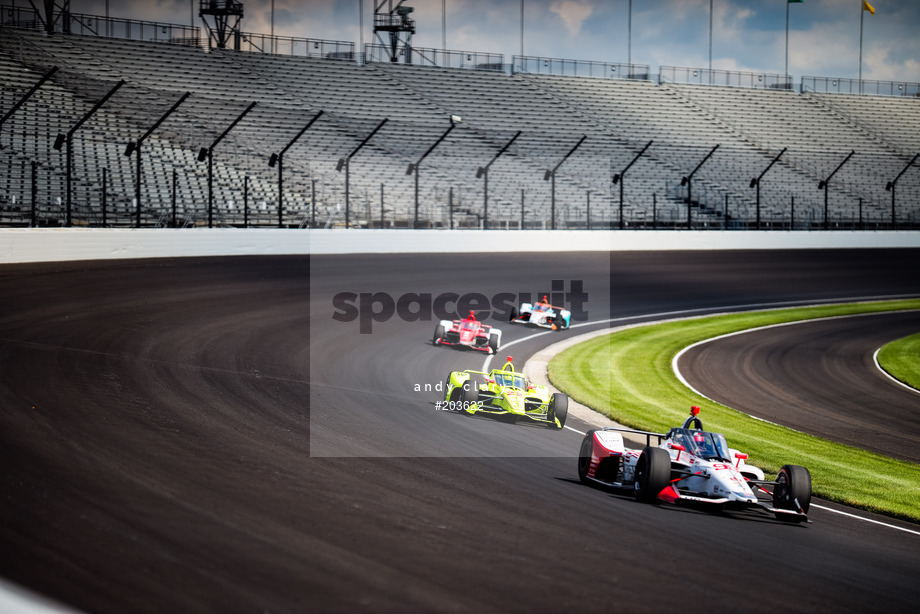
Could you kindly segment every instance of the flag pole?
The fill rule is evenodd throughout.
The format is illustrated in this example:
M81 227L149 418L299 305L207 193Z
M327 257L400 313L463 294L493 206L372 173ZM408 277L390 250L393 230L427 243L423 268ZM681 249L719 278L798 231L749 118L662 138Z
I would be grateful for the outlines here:
M862 61L863 39L863 26L865 9L863 3L860 1L860 33L859 56L858 81L859 83L859 93L863 94L862 73Z
M788 67L789 47L789 1L787 0L786 5L786 22L785 45L785 69L784 76L788 81L789 71Z
M712 50L713 28L713 0L710 0L709 13L709 74L710 84L712 84Z
M520 5L520 54L523 58L524 55L524 16L525 12L524 7L524 0L521 0ZM522 58L522 64L523 60Z
M631 55L631 27L632 5L632 0L628 0L628 62L627 60L628 67L628 72L631 73L633 72L632 68Z

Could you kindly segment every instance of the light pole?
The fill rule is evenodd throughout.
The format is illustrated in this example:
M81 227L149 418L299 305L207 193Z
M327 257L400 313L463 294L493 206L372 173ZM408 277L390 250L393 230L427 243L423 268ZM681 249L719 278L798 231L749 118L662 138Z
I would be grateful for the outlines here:
M350 161L364 146L387 122L389 118L384 118L363 140L347 157L339 159L336 168L337 171L341 172L342 168L345 167L345 201L346 205L345 214L345 227L349 229L350 205Z
M649 148L653 142L650 140L645 146L619 174L614 174L613 181L614 184L619 183L619 228L624 229L624 219L623 215L624 211L624 192L623 179L626 173L631 167L645 152Z
M586 139L588 135L583 135L579 141L575 145L556 165L552 170L547 170L544 176L544 180L552 180L551 187L551 229L556 229L555 217L555 181L556 173L559 168L578 148Z
M320 110L300 131L278 154L271 154L268 163L270 167L278 166L278 228L283 227L283 157L287 150L296 143L307 130L323 115L324 111Z
M143 142L192 94L190 92L186 92L148 131L135 142L129 142L124 153L125 156L130 157L135 150L137 153L135 187L136 228L141 228L141 206L142 168L141 151Z
M476 176L478 178L484 177L484 206L483 229L488 230L488 171L491 166L515 141L522 133L522 131L518 131L501 149L493 158L490 162L483 167L478 168Z
M761 222L761 211L760 188L761 181L764 176L779 159L788 148L783 148L757 178L752 178L750 185L751 188L756 187L756 229L760 230Z
M59 133L53 145L53 149L60 150L66 143L66 227L72 226L72 171L73 161L72 142L74 133L122 86L126 83L125 80L121 80L96 103L77 123L66 135Z
M714 153L719 147L718 143L703 159L689 175L685 176L681 179L681 186L687 185L688 189L687 210L687 221L688 225L687 229L690 230L692 221L692 179L695 174Z
M213 228L213 150L240 121L256 106L257 102L252 102L224 131L208 148L201 148L198 155L198 161L201 162L206 159L208 163L208 228Z
M410 163L405 174L414 174L414 217L413 228L418 228L419 201L418 199L419 191L419 168L423 160L441 143L462 120L460 116L455 115L451 115L450 118L451 125L424 153L414 165Z
M825 230L829 229L828 210L828 186L831 179L850 158L855 154L855 150L852 150L847 156L835 169L827 178L819 182L818 188L819 190L824 189L824 221L823 225Z
M894 180L888 182L885 189L891 192L891 221L892 229L894 229L896 220L895 199L895 190L897 182L901 177L914 163L920 155L918 152L897 176Z

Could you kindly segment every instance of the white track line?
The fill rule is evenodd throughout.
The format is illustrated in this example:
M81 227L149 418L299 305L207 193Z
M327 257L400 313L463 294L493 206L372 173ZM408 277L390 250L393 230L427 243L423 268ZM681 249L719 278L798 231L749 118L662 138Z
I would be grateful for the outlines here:
M701 345L744 334L776 328L801 324L813 323L818 320L823 321L900 313L905 313L919 310L896 310L815 318L774 324L728 333L694 343L680 350L672 359L672 370L679 381L686 387L699 396L712 402L721 404L720 402L707 396L692 386L683 376L678 366L679 359L687 352ZM896 383L915 392L920 393L920 391L907 386L891 376L880 367L876 358L879 350L876 350L874 357L876 367L890 379ZM767 422L759 417L747 414L751 418Z
M920 536L920 531L914 530L864 517L854 514L816 504L812 504L810 506L859 520L897 530Z
M920 394L920 390L917 389L899 380L882 368L878 360L878 355L881 349L882 348L877 348L873 354L873 361L876 368L886 377L894 383L912 392Z

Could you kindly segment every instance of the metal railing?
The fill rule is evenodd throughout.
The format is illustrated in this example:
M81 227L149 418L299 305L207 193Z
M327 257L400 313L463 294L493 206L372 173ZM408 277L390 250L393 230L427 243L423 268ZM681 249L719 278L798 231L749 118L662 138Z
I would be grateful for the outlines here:
M908 97L920 97L920 83L889 81L860 80L847 78L823 77L801 77L801 92L811 91L819 93L861 94L879 96Z
M614 63L515 55L512 59L512 73L520 73L541 74L612 79L627 79L650 80L650 65L638 64Z
M124 19L77 13L68 13L55 23L55 31L86 36L94 36L132 40L164 42L197 47L201 45L200 27L131 19ZM43 28L39 14L31 8L8 5L3 5L0 9L0 24L16 28L39 30Z
M244 32L241 34L240 51L259 52L267 54L344 60L355 60L354 50L355 46L354 42L279 36L274 36L267 34Z
M468 51L447 50L413 47L404 47L398 51L397 63L450 68L461 68L505 72L506 68L503 54ZM391 48L378 44L365 44L365 57L367 62L384 63L391 63Z
M660 66L659 83L678 83L700 85L711 85L755 89L767 89L792 90L792 76L775 74L737 71L715 70L697 68L666 66Z

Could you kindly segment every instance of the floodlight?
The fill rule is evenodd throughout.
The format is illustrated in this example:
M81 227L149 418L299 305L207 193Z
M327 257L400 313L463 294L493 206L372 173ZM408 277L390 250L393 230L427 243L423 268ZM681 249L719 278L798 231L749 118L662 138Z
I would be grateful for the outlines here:
M460 123L463 121L462 120L461 116L457 115L451 115L450 118L451 123L454 124Z
M688 177L684 176L681 180L681 184L679 185L683 186L687 185L688 179Z
M411 163L410 163L407 168L406 175L411 175L417 166Z
M885 190L887 191L891 191L893 184L890 180L886 185Z
M210 151L208 148L204 148L202 147L199 152L198 155L197 159L200 163L201 162L207 159Z
M480 178L485 174L486 170L484 167L480 167L477 169L476 178L478 179Z
M414 7L404 6L399 6L396 11L399 16L404 17L410 13L414 12Z
M825 185L826 187L826 182L822 180L819 183L818 188L819 190L824 189Z
M66 135L59 133L57 136L53 145L54 150L60 150L66 142Z
M342 168L345 166L346 162L345 158L340 158L336 166L336 170L341 173Z
M748 187L752 188L756 187L758 183L758 181L756 178L752 178L751 182L750 180L750 186Z
M132 141L128 143L126 149L124 153L125 156L130 157L136 149L137 148L136 143Z
M616 184L618 183L620 179L620 175L618 174L614 174L612 182L614 183L612 184Z
M278 154L274 153L272 153L269 159L268 164L271 168L275 167L279 159L279 158Z
M549 179L553 176L553 172L549 170L547 170L545 171L544 180L546 181L551 180Z

